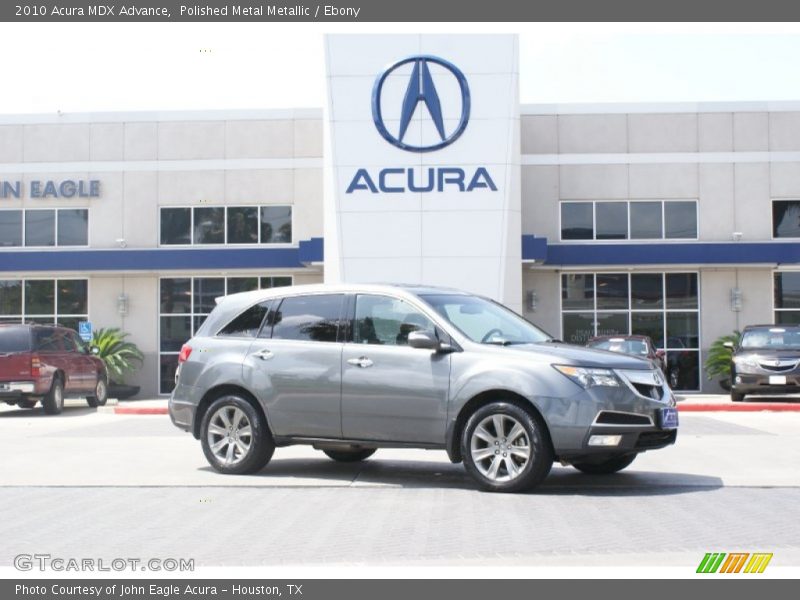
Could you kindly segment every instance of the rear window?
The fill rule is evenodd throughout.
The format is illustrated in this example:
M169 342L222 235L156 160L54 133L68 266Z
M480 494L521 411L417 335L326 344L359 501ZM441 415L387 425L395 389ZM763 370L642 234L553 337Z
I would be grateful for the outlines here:
M254 337L257 335L270 304L270 300L251 307L239 315L216 335L226 337Z
M30 351L30 330L25 327L2 327L0 330L0 353L25 352Z

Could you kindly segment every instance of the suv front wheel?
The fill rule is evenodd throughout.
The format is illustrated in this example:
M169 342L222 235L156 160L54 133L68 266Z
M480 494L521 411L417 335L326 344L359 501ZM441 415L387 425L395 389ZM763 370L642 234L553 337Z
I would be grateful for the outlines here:
M261 470L270 460L274 452L275 444L264 417L250 402L236 395L225 395L214 401L204 415L201 426L201 442L204 453L210 465L219 472L225 474L249 474Z
M89 407L95 408L106 404L108 397L108 385L105 377L99 374L96 384L95 389L93 394L86 397L86 400Z
M62 412L64 405L64 389L62 381L59 376L55 376L48 392L44 397L42 401L44 412L49 415L56 415Z
M499 492L518 492L533 488L543 481L552 467L553 454L548 441L545 425L536 417L515 404L504 402L495 402L477 409L468 420L462 437L461 448L466 470L484 490Z

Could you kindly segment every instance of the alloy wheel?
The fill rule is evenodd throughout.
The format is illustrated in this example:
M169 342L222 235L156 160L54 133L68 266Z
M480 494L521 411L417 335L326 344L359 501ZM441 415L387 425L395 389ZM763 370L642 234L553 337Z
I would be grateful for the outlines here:
M473 432L470 440L470 452L475 465L482 475L493 482L507 482L516 479L525 469L532 457L533 450L527 432L521 423L514 417L504 414L493 414L483 419L477 426Z
M213 414L208 425L208 445L215 458L221 463L227 466L235 465L242 461L249 453L253 441L252 426L246 414L236 406L224 405Z

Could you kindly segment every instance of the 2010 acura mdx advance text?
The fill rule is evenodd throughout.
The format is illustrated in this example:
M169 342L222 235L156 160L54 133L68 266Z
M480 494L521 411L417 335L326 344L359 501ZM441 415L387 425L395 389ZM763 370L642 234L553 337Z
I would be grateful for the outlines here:
M519 491L534 487L546 477L556 459L591 474L613 473L629 466L638 453L675 443L678 421L674 398L658 369L643 359L561 344L512 311L489 299L453 290L423 286L383 285L315 285L250 292L223 297L196 334L181 350L175 388L169 402L172 423L199 438L209 464L223 474L255 473L269 462L276 447L308 443L337 461L363 461L379 448L402 447L445 449L452 462L460 462L482 488L493 491Z

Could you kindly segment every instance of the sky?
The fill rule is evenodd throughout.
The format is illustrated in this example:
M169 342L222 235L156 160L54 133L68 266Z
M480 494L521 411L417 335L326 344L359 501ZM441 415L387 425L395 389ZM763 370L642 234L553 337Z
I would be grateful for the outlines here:
M481 24L479 28L467 25L417 24L283 24L114 23L110 24L4 23L0 25L0 114L148 110L180 110L321 107L325 98L323 33L459 33L490 32L519 33L520 45L520 95L522 103L558 103L800 100L800 77L796 67L800 53L800 25L791 24Z

